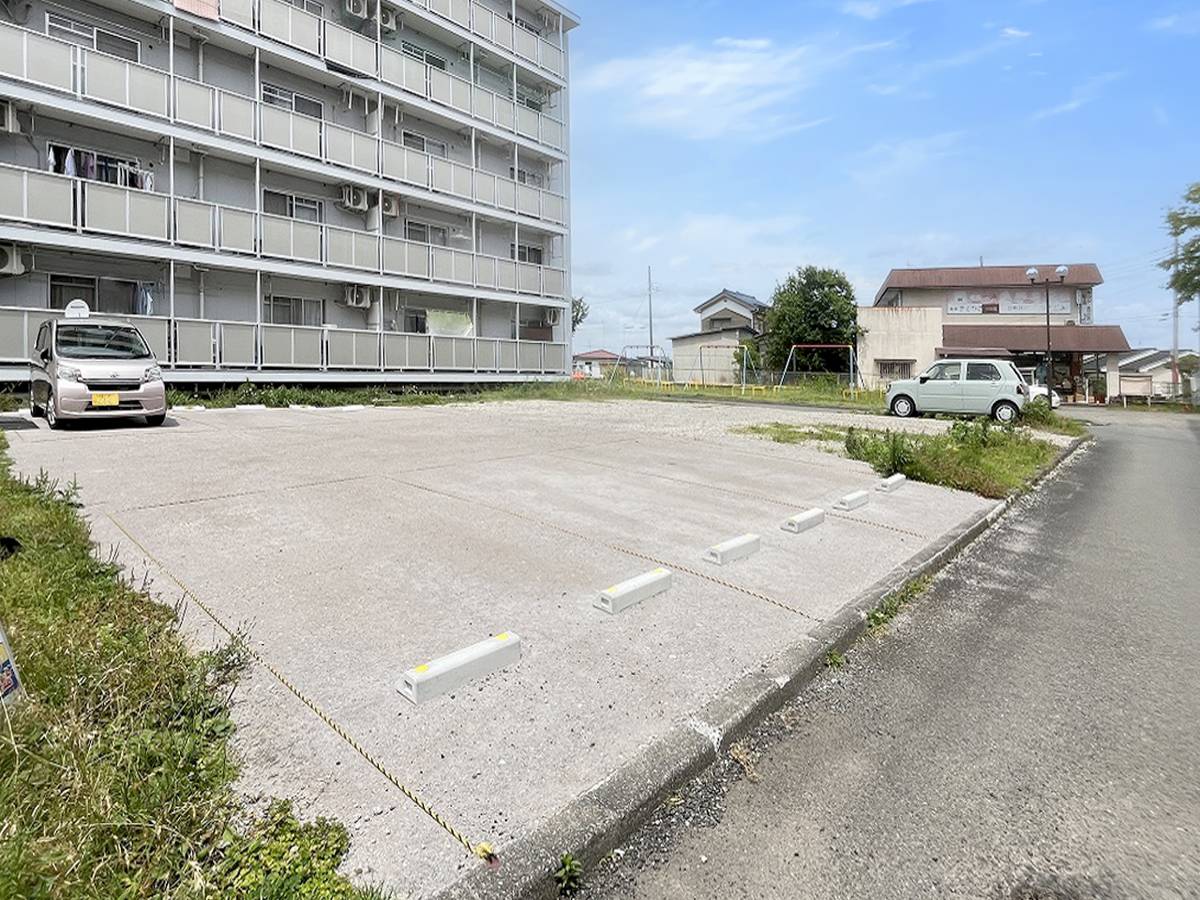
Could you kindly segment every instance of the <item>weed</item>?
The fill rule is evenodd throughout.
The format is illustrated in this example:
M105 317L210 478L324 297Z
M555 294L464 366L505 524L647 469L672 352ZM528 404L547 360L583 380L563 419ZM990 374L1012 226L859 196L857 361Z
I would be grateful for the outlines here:
M1054 412L1044 398L1039 397L1026 404L1022 412L1021 422L1036 430L1076 437L1088 435L1088 428L1081 422Z
M828 426L800 427L776 423L750 425L732 429L732 433L762 437L778 443L793 444L812 442L840 443L844 440L846 432L842 429Z
M837 650L830 650L827 654L825 663L827 667L834 670L840 670L844 665L846 661L845 656Z
M263 818L248 817L232 787L238 771L228 744L235 727L229 713L229 694L246 661L234 644L201 654L190 649L179 634L176 609L156 602L124 578L112 558L98 559L76 505L77 485L61 485L43 473L26 481L11 475L4 436L0 432L0 521L22 550L0 563L0 615L18 659L29 698L7 711L0 741L0 801L0 896L42 898L306 897L340 900L361 896L337 871L348 846L344 828L332 822L300 823L286 804L273 804Z
M869 612L867 616L867 625L871 632L876 635L882 632L891 621L906 607L917 599L927 588L929 584L929 578L925 576L909 582L900 588L886 595L877 607Z
M569 853L565 853L561 856L559 868L552 874L557 885L559 896L572 896L583 886L584 874L582 863Z
M745 742L737 742L730 747L729 756L739 765L749 782L754 783L760 781L760 776L755 767L757 756Z

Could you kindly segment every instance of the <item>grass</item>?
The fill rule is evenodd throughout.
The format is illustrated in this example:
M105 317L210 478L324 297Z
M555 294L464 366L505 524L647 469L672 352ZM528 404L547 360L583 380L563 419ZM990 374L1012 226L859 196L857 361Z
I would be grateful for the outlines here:
M739 429L739 433L755 435L780 443L841 440L844 455L869 463L880 475L904 474L910 479L972 492L993 498L1003 498L1024 489L1052 462L1058 452L1055 446L1030 434L1026 430L995 426L987 419L955 422L943 434L919 434L886 430L851 428L844 431L776 423Z
M810 442L839 443L844 441L846 430L827 426L805 427L791 426L777 423L751 425L732 429L732 433L750 435L765 438L778 443L795 444Z
M27 403L26 397L12 393L0 392L0 412L12 412L24 408Z
M77 511L73 486L64 488L42 476L29 482L12 475L4 436L0 432L0 532L21 542L21 550L0 563L0 618L6 627L29 698L0 715L0 896L32 898L293 897L334 900L381 896L375 889L360 890L336 873L350 840L343 825L322 819L301 824L286 803L277 802L257 818L244 809L232 787L238 769L228 744L234 731L228 702L245 661L236 644L204 653L189 648L177 629L177 611L160 604L122 578L116 564L94 557L88 530Z
M452 403L534 399L568 401L638 399L711 399L778 403L782 405L842 406L869 411L883 412L882 394L859 392L855 398L844 394L834 381L816 380L778 389L748 390L743 394L740 387L663 386L630 380L584 379L461 388L451 391L432 391L409 388L359 387L316 388L312 387L258 385L247 382L235 388L189 391L174 387L168 389L168 401L171 406L202 405L211 408L225 408L241 405L260 404L270 407L305 405L321 407L348 405L436 405Z
M1043 399L1037 399L1025 405L1020 422L1036 430L1043 431L1074 437L1082 437L1089 433L1087 427L1083 422L1062 415L1053 411Z
M875 635L882 633L890 622L905 608L921 596L929 586L930 580L929 576L923 576L908 582L900 588L886 595L877 607L868 613L867 620L868 629Z
M584 871L582 863L570 853L565 853L561 856L559 868L554 871L553 876L559 896L572 896L582 888L584 880Z

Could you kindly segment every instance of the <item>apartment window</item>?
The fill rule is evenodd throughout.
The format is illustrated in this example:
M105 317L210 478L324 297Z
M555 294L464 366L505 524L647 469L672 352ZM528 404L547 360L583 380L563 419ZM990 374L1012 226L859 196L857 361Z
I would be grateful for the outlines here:
M261 91L263 103L290 110L297 113L318 119L323 118L323 105L321 101L269 83L263 83Z
M510 178L520 183L539 188L543 188L545 180L542 174L533 172L520 168L516 168L509 166L509 172Z
M317 299L278 296L272 295L263 299L263 322L270 324L282 324L306 326L319 326L323 324L323 316L322 301Z
M967 363L966 379L969 381L998 381L1002 379L999 370L994 364L988 363Z
M293 6L310 13L318 17L323 17L324 10L323 5L315 0L285 0Z
M882 380L890 382L891 381L912 378L913 360L877 360L877 367L878 377Z
M510 13L510 18L512 18L516 25L521 28L536 35L541 36L542 32L542 28L540 24L532 22L520 16L513 18Z
M510 244L510 250L511 258L515 259L521 262L525 262L539 265L543 264L544 254L543 248L539 246L524 244Z
M404 314L404 326L403 330L408 333L419 334L423 334L427 333L427 321L426 310L422 309L405 309Z
M124 158L93 150L52 142L47 142L47 169L60 174L122 186L153 190L153 172L141 168L137 159Z
M289 193L263 189L263 211L268 214L310 222L323 222L323 204L321 200Z
M91 48L103 53L135 62L140 62L140 46L139 42L60 14L46 12L46 33L50 36Z
M415 150L444 158L448 157L448 148L445 142L429 138L417 132L402 131L402 145Z
M518 84L516 92L518 103L536 111L541 112L546 104L546 97Z
M115 279L51 274L49 280L49 305L51 309L64 309L73 299L80 299L87 303L91 310L98 313L130 315L137 313L137 298L138 286L137 282Z
M440 246L447 246L447 227L414 220L405 220L405 236L407 240Z
M401 45L403 53L421 61L434 68L444 71L447 69L447 63L444 58L408 41L402 41Z

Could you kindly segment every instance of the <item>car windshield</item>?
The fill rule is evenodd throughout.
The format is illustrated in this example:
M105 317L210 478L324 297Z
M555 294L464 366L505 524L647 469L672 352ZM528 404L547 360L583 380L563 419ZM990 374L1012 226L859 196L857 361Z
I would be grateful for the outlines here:
M60 358L75 359L120 359L127 360L150 359L152 355L141 335L135 328L126 326L95 324L62 324L57 328L56 345L57 353Z

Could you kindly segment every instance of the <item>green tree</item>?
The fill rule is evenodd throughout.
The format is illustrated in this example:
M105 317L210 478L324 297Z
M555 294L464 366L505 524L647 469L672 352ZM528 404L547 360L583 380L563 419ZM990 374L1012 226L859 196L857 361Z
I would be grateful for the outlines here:
M807 343L853 344L859 332L854 291L846 276L838 270L806 266L789 275L774 291L771 308L766 315L765 353L767 366L780 371L786 364L792 345ZM846 350L824 350L798 351L794 362L795 368L826 371L844 371L848 365Z
M734 351L732 363L735 375L740 381L743 370L743 361L745 361L746 379L754 379L762 372L762 362L758 342L752 337L741 341Z
M579 327L587 317L590 311L589 305L585 301L583 297L573 297L571 303L572 327L572 333Z
M1162 268L1172 273L1167 285L1180 296L1180 302L1187 302L1200 296L1200 182L1191 185L1185 194L1181 205L1167 213L1166 219L1169 232L1173 238L1178 239L1178 251L1160 264Z

